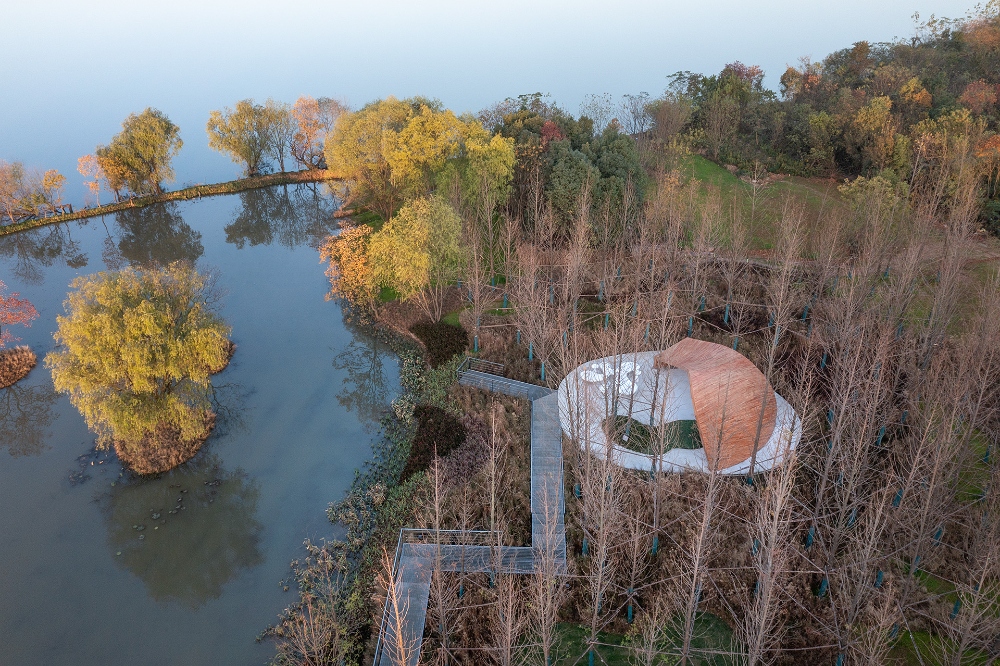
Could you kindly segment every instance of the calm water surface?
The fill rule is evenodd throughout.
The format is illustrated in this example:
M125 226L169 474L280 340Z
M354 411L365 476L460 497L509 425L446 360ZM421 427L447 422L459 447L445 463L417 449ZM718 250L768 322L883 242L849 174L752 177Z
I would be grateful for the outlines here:
M0 238L0 279L34 303L41 315L30 328L15 332L41 356L53 347L52 333L72 278L111 268L184 259L217 272L224 294L222 312L239 347L230 366L214 378L220 418L216 431L193 461L155 480L124 477L114 457L93 452L94 438L67 399L53 392L50 373L40 364L27 379L0 393L0 664L262 664L274 650L253 640L294 597L280 587L292 559L301 555L303 537L319 539L333 534L324 512L328 502L343 497L356 469L369 458L379 416L399 386L397 360L365 331L345 321L339 304L323 301L328 285L314 245L331 230L336 201L313 188L300 185L156 207Z

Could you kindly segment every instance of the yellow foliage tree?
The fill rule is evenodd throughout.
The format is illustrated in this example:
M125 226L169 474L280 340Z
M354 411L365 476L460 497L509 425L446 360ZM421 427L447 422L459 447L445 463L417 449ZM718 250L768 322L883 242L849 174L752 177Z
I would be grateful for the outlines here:
M897 142L896 133L898 124L892 113L892 103L889 97L881 96L874 98L857 112L853 120L854 142L867 168L873 168L877 171L891 166L896 153Z
M139 473L153 473L168 470L193 456L207 436L214 419L210 399L210 375L224 368L231 352L230 329L212 309L209 280L190 265L178 262L162 268L148 269L129 268L119 272L104 272L76 278L65 303L66 315L58 317L54 336L59 348L46 356L56 390L66 394L98 437L98 447L105 448L113 444L122 462Z
M925 108L930 108L932 104L932 96L921 83L918 77L911 77L899 90L900 99L905 103L918 107Z
M98 146L95 154L112 190L118 192L125 188L138 195L157 194L163 193L163 182L173 180L174 174L171 162L183 145L178 127L162 112L153 108L148 108L139 114L131 114L122 124L122 131L115 135L108 146Z
M448 159L459 156L466 125L449 110L438 112L425 105L421 105L419 111L410 117L400 131L386 133L386 155L394 183L408 196L419 196L425 194L431 189L434 174L442 169Z
M464 175L465 198L474 208L476 216L481 220L489 221L498 206L506 202L510 194L513 175L516 162L515 142L513 138L503 137L499 135L491 136L478 123L470 124L465 141L467 164Z
M460 277L465 258L465 251L462 245L462 222L454 209L441 197L433 196L418 199L405 205L381 230L373 234L369 243L368 259L370 263L374 282L379 286L392 288L405 300L415 299L430 319L437 321L442 317L445 293L449 285Z
M945 188L937 193L944 205L951 206L956 199L962 201L962 207L975 204L973 194L981 181L989 176L991 165L986 152L979 150L986 138L986 123L984 118L973 116L969 109L960 108L934 119L928 119L915 125L912 130L914 149L914 165L912 181L915 186L932 183L945 184Z
M370 104L357 112L341 115L334 131L327 136L325 155L328 167L335 170L352 184L349 201L358 201L388 220L404 201L428 196L438 185L458 183L465 201L485 196L486 206L493 206L507 197L515 158L513 139L492 136L472 117L460 117L425 100L399 100L391 97Z
M333 132L327 135L325 153L327 166L338 171L342 177L351 182L353 187L348 201L359 199L385 219L389 219L403 200L403 195L394 178L386 153L386 147L393 144L392 135L400 131L412 115L412 107L405 102L389 97L366 106L357 112L344 114L338 119Z

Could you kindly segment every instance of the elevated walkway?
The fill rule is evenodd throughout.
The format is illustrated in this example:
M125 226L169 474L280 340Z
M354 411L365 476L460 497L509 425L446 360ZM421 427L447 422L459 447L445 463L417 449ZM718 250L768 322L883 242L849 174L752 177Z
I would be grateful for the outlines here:
M554 392L552 389L507 378L501 375L503 365L469 357L457 368L458 380L461 385L468 386L523 399L533 401Z
M458 378L460 384L531 401L531 452L530 497L532 528L531 548L499 545L496 533L482 531L426 530L401 529L392 576L396 583L397 608L402 617L396 622L388 599L383 613L373 666L415 666L419 657L433 571L477 573L496 571L527 575L533 574L546 558L553 558L557 572L565 572L566 566L564 475L562 449L562 432L558 416L558 396L552 389L501 377L503 366L469 358L459 367ZM404 645L409 653L408 664L402 664L391 646Z

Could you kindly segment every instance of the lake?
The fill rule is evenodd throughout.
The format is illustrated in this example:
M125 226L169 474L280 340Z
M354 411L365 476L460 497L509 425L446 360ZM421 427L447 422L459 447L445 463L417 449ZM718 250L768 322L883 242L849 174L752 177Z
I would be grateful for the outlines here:
M329 538L335 533L324 513L329 502L342 498L358 468L370 457L380 415L397 393L397 358L366 330L350 322L337 302L324 300L329 285L315 245L336 226L332 214L339 202L316 185L250 191L242 194L146 208L0 238L0 279L35 305L40 315L30 328L13 331L39 355L39 364L25 380L0 392L0 660L0 664L263 664L273 655L273 646L254 640L295 597L295 586L283 591L291 560L303 554L302 540ZM231 325L237 349L231 365L214 378L219 426L195 458L173 472L146 480L123 474L113 454L94 453L94 438L68 399L53 392L51 377L40 361L53 346L52 334L70 283L76 276L133 265L182 259L217 273L224 319Z

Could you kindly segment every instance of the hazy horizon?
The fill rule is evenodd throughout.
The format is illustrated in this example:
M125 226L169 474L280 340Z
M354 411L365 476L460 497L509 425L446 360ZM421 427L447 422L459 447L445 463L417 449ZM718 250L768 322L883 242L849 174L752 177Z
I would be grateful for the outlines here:
M75 159L108 142L126 116L151 105L164 111L180 128L185 145L175 163L178 185L235 178L240 168L208 148L204 128L209 112L244 98L294 100L301 95L343 97L355 107L386 95L435 97L456 111L476 111L497 100L539 91L574 113L587 94L661 93L670 74L682 70L713 74L734 60L762 66L773 90L783 69L803 56L818 60L857 41L883 42L914 35L913 14L959 17L971 9L974 0L893 0L877 3L847 0L834 8L781 0L754 5L726 0L668 4L635 0L610 6L592 1L532 3L520 0L501 7L452 1L332 3L317 7L303 0L282 3L183 0L170 6L102 0L82 5L67 0L10 6L3 10L8 41L0 78L9 101L0 111L0 159L21 161L31 167L59 169L67 178L66 199L80 205L84 192Z

